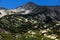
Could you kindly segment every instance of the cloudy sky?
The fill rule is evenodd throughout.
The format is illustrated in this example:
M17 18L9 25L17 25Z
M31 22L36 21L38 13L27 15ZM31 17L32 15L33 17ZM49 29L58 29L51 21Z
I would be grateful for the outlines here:
M60 0L0 0L0 7L4 7L8 9L10 9L15 8L24 4L28 2L33 2L37 4L43 6L41 5L46 6L55 6L59 5L60 7Z

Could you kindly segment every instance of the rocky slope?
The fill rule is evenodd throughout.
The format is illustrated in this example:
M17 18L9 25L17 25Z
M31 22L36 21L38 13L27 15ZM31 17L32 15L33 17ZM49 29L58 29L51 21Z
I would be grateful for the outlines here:
M60 17L59 19L60 15L60 7L58 6L53 7L51 6L52 7L44 6L40 6L35 4L31 2L28 3L23 5L24 6L18 7L14 9L9 10L4 8L0 8L0 39L3 40L33 40L31 39L38 40L60 40ZM9 36L9 37L8 38L8 36Z

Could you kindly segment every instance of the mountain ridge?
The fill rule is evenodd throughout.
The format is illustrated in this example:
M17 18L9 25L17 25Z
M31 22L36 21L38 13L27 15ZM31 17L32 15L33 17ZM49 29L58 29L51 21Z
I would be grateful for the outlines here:
M11 15L11 14L18 14L18 15L23 15L24 16L28 15L27 17L29 16L29 17L33 17L33 16L39 18L39 19L42 18L43 21L46 18L46 16L49 16L51 19L55 20L56 19L56 20L59 19L60 20L59 16L60 17L60 6L40 6L34 3L30 2L27 3L23 5L22 6L15 9L11 9L11 10L5 10L4 9L0 11L1 14L0 14L0 18L8 14L8 15ZM35 14L36 16L34 16ZM30 15L30 16L29 15ZM58 16L57 16L58 15Z

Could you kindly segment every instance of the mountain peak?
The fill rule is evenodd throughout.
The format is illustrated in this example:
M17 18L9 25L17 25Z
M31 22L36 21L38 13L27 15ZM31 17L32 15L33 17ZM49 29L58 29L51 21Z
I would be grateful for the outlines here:
M26 3L29 4L34 4L36 3L30 2Z
M0 7L0 10L8 10L6 8L2 7Z
M36 6L38 5L32 2L29 2L24 5L32 5Z
M30 10L36 8L37 5L36 4L32 2L29 2L27 3L21 6L23 7L20 8L23 8L27 10Z

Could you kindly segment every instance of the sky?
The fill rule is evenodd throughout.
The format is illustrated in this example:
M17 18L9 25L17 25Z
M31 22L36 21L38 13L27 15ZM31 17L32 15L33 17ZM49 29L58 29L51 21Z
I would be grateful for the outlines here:
M39 5L44 6L55 6L59 5L60 7L60 0L0 0L0 7L4 7L8 9L13 9L24 4L25 4L29 2L33 2Z

